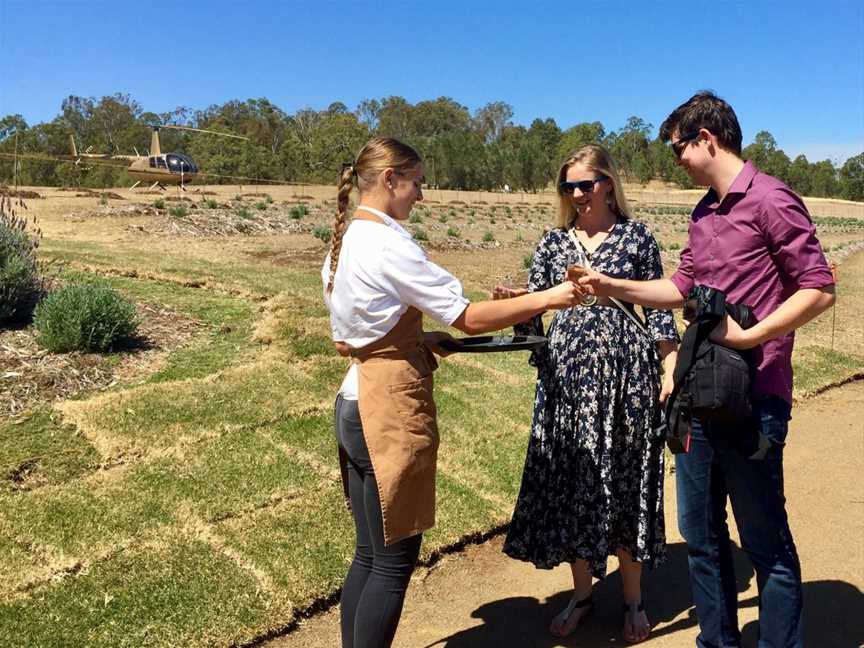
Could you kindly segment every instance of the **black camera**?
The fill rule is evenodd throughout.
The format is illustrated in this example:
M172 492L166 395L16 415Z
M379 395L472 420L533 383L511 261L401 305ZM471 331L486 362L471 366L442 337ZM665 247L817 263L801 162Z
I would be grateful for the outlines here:
M756 319L751 308L747 305L727 303L725 293L717 289L702 285L696 285L690 291L684 303L684 319L690 322L718 321L728 314L744 329L750 328L756 323Z
M690 291L684 304L684 319L691 322L702 320L721 319L726 313L726 296L724 292L704 285L696 285Z

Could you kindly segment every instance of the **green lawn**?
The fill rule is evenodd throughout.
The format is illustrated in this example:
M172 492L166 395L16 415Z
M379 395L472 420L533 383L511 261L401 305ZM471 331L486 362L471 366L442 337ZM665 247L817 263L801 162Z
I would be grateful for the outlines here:
M208 646L247 642L291 623L300 611L337 591L351 558L353 527L341 500L331 416L332 400L347 364L331 351L317 271L249 263L191 260L179 253L155 255L127 250L120 254L100 245L46 241L47 254L67 264L65 273L98 272L132 300L161 303L202 322L201 332L190 344L173 352L161 368L145 379L97 394L81 394L54 407L42 406L0 426L0 633L3 646ZM441 433L438 524L424 540L423 559L474 533L488 530L508 521L521 475L533 399L534 375L525 353L456 356L443 361L435 381ZM802 346L795 364L804 392L862 371L862 358L814 343Z

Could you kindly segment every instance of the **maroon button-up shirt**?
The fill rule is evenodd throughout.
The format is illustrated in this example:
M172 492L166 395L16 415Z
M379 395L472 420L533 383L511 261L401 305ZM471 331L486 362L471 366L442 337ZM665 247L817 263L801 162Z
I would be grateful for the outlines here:
M780 181L757 170L751 162L747 162L720 203L712 188L696 206L691 216L687 245L681 252L679 269L672 275L671 280L685 298L694 285L700 284L724 291L728 302L750 305L759 321L764 319L799 289L827 287L835 283L815 233L815 228L801 199ZM777 395L792 403L792 373L791 360L794 332L768 341L755 350L756 370L753 390L754 396Z

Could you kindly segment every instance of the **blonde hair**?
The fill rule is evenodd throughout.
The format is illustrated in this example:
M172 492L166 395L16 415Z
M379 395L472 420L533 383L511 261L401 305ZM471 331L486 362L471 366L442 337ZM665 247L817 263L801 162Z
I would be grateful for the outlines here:
M577 213L568 195L561 194L560 183L565 182L568 169L575 164L580 163L593 170L598 174L606 177L612 184L613 190L610 194L610 210L618 216L625 218L631 218L630 210L625 196L617 169L608 151L602 146L594 144L584 146L568 156L559 168L556 181L556 190L559 196L559 211L556 226L567 229L576 221Z
M375 184L377 178L386 168L393 168L397 174L404 174L409 172L423 160L414 148L393 138L374 138L367 142L357 155L355 162L343 168L338 186L337 205L330 254L330 271L327 292L332 292L336 270L341 249L342 239L347 226L347 213L350 193L353 187L357 186L361 195Z

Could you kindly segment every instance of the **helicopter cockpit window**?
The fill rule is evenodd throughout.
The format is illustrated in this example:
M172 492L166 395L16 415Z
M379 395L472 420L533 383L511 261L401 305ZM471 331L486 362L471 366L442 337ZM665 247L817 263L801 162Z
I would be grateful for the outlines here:
M165 158L163 157L157 157L156 159L158 168L167 168Z
M169 170L176 173L183 173L185 174L197 172L197 168L190 158L184 155L178 154L171 154L167 156L168 166Z
M149 160L149 165L151 168L155 168L157 165L156 161L156 157L150 157Z

